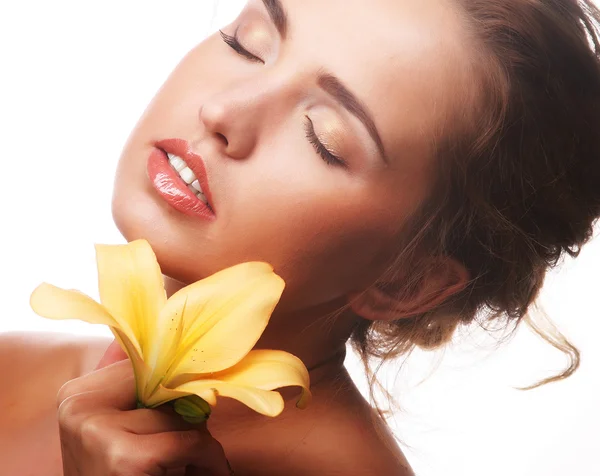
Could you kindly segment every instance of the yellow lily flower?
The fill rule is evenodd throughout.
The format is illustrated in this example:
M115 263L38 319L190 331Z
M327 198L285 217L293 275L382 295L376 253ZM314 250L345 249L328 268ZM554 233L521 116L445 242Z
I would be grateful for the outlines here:
M135 375L138 406L153 408L175 399L175 410L193 420L194 414L208 417L210 405L216 405L217 396L233 398L264 415L276 416L284 410L283 397L273 389L296 385L303 389L297 404L298 408L305 408L311 398L308 371L300 359L286 352L275 350L252 350L264 330L285 286L284 282L267 263L251 262L230 267L180 290L167 299L162 274L155 255L147 241L137 240L125 245L96 245L100 297L101 305L80 291L60 289L44 282L31 295L30 306L40 316L52 319L79 319L90 323L107 325L131 360Z

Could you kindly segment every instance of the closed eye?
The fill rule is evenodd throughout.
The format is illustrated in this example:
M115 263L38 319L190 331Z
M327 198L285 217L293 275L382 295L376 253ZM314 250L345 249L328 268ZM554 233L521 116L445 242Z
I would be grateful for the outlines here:
M243 47L237 38L237 29L234 36L229 35L220 30L219 31L224 42L240 55L254 62L265 63L262 59L248 51L247 49Z
M313 122L307 115L306 118L305 129L306 137L313 146L318 155L324 160L326 164L336 166L347 168L347 163L341 158L329 151L318 138L315 132ZM224 42L240 55L254 62L265 63L262 59L253 54L243 47L237 38L237 29L233 36L227 34L220 30L219 31Z
M311 119L307 116L306 117L305 130L306 136L309 141L313 146L315 150L328 165L339 166L347 168L347 163L341 158L337 156L328 150L318 138L315 132L313 123Z

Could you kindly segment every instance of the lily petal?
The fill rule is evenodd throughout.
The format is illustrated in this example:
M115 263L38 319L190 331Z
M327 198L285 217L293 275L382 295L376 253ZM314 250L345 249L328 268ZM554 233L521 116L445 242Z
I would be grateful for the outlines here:
M277 392L264 390L256 388L237 385L217 380L198 380L183 384L176 389L201 396L208 389L212 389L216 391L217 395L236 399L253 410L264 415L273 417L278 415L284 410L284 402L282 396Z
M137 341L141 350L142 359L146 356L150 343L156 341L156 323L160 309L167 303L162 274L154 253L148 242L144 240L137 240L124 245L96 245L96 250L100 298L102 303L118 323L118 325L132 341Z
M204 373L215 372L231 367L240 361L252 348L261 336L286 284L274 271L268 263L250 262L228 268L182 289L173 295L168 301L160 316L158 333L164 344L161 354L170 363L166 373L165 384L169 387L169 378L184 373ZM175 316L180 319L184 330L180 335L176 326L171 325Z
M302 361L297 357L287 352L278 350L253 350L236 365L226 370L211 375L211 378L242 386L249 386L264 390L273 390L279 388L291 386L298 386L302 388L302 396L296 405L300 408L305 408L310 402L312 396L309 389L310 385L310 379L308 371Z
M60 320L76 319L95 324L101 324L111 326L118 326L117 322L107 309L87 295L76 290L66 290L47 283L41 283L32 293L30 299L30 305L36 314L49 319Z
M110 329L122 348L128 356L133 368L134 376L136 384L136 396L138 402L144 402L147 398L144 392L151 374L150 369L141 356L140 350L136 342L132 342L126 334L121 330L115 327L111 327Z
M147 366L142 360L139 347L136 341L132 341L128 335L123 330L119 329L119 325L110 313L101 305L88 296L76 290L65 290L46 283L43 283L34 290L30 299L30 304L33 310L39 315L46 318L59 320L68 319L77 319L94 324L107 324L132 362L136 379L136 390L143 389L140 383L144 384L149 373ZM137 399L140 400L140 394Z
M145 403L148 407L153 408L173 400L190 395L195 394L202 398L208 403L214 407L216 404L216 392L209 386L204 387L206 388L198 389L197 393L175 389L166 388L159 384L154 393L145 400Z

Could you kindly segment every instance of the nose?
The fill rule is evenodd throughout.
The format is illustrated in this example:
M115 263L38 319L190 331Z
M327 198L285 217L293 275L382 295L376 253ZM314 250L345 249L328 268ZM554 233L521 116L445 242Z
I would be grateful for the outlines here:
M236 140L232 142L229 141L234 137L233 126L231 122L233 114L228 109L220 98L214 97L203 103L199 111L200 121L205 127L206 131L210 134L217 143L219 148L229 155L238 158L242 158L252 147L249 134L243 135L238 132L235 133Z
M263 76L259 79L254 77L213 94L205 100L199 110L199 119L206 131L215 142L220 151L226 156L237 159L243 159L250 155L269 122L274 123L274 118L282 118L282 108L289 107L292 97L292 88L296 87L289 81L274 78L268 79Z

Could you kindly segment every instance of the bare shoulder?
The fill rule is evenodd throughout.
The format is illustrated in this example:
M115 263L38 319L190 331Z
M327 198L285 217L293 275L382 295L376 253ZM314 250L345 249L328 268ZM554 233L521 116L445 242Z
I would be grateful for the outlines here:
M338 474L359 475L414 476L414 472L399 445L390 428L363 396L347 373L333 385L331 398L326 400L327 412L330 417L330 424L321 427L322 438L330 438L338 442L337 448L334 453L340 455L338 460L342 459L342 454L348 455L343 472Z
M110 343L110 339L100 337L80 336L68 334L35 332L12 332L8 333L0 333L0 369L3 375L10 372L13 382L21 379L20 371L34 372L38 375L42 369L52 368L54 374L63 374L74 378L86 372L96 357L107 348ZM62 363L61 367L57 367L56 363Z
M359 476L381 475L392 476L414 476L414 473L391 431L365 401L355 407L338 408L330 412L326 425L320 425L312 438L317 444L311 448L311 457L320 467L320 474ZM327 445L322 442L332 442Z
M0 393L0 408L11 409L10 414L12 418L22 418L31 411L30 401L35 400L33 407L40 411L55 404L55 396L58 390L65 382L93 370L94 359L99 360L103 351L111 341L105 338L83 337L67 334L20 332L0 333L0 372L4 381L4 391Z
M343 382L337 382L324 391L315 388L313 405L302 412L293 412L285 434L295 433L295 439L287 441L284 451L277 451L278 456L274 474L284 474L288 476L329 475L360 476L415 476L413 471L390 429L362 396L348 376ZM255 473L263 475L265 471Z

